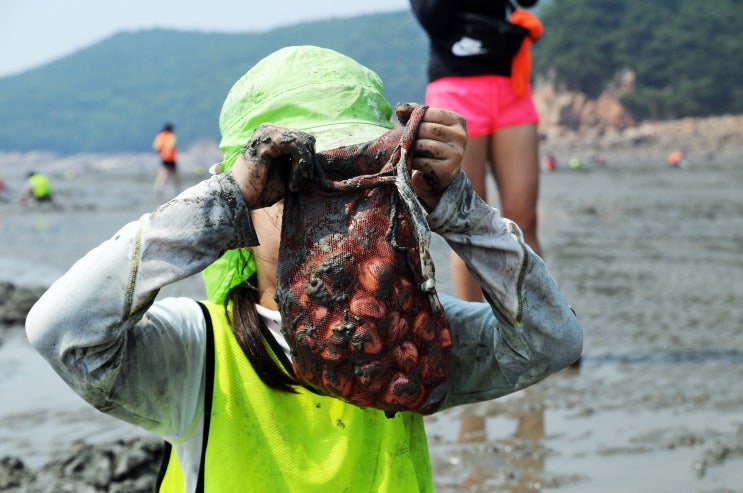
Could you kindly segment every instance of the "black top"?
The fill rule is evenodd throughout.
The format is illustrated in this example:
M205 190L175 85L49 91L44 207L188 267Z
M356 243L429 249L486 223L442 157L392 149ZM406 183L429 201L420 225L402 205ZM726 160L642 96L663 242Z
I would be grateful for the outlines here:
M464 76L489 74L510 76L512 59L527 31L519 26L506 29L498 20L505 21L510 14L512 4L527 8L534 6L538 0L520 0L512 2L505 0L410 0L413 12L430 39L428 75L430 81L449 76Z

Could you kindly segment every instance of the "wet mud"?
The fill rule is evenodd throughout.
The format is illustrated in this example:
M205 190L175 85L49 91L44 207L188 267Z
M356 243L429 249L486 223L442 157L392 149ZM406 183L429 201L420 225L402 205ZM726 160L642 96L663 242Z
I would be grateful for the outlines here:
M670 169L661 161L622 159L599 165L542 174L539 228L546 261L577 312L585 331L584 353L579 368L565 370L528 389L502 399L458 409L427 419L438 492L485 491L532 492L542 491L589 492L743 492L743 390L740 373L743 356L743 197L737 190L743 176L743 158L695 159L685 170Z
M743 271L743 198L739 189L743 179L743 157L690 156L686 169L669 169L662 154L657 159L608 156L605 166L585 165L576 170L561 169L541 175L540 232L545 259L577 313L585 329L584 354L579 368L565 370L528 389L494 401L454 408L425 418L437 493L462 492L568 492L572 493L743 492ZM25 288L47 285L89 249L114 233L122 224L155 207L151 191L157 164L134 163L113 169L91 169L70 179L53 161L49 165L59 192L54 205L20 207L16 203L0 202L0 280ZM33 472L69 453L75 439L101 445L148 435L94 411L74 396L29 348L19 326L0 328L0 457L16 457ZM447 246L434 235L432 241L438 292L451 293ZM163 290L162 295L205 296L199 278L192 278ZM13 171L2 169L6 185L13 184ZM184 181L201 179L195 175L184 176Z

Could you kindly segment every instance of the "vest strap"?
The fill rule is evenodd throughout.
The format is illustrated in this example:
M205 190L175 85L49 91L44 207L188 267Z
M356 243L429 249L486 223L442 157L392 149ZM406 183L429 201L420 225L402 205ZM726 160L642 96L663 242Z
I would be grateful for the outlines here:
M157 493L159 492L167 470L171 456L172 450L172 445L167 441L163 441L163 445L161 461L158 473L155 484L154 492Z
M214 377L214 363L215 359L214 350L214 341L213 326L210 314L206 306L200 302L197 302L202 311L206 326L205 371L204 421L201 456L199 467L199 472L196 489L197 493L204 493L204 468L209 429L211 414ZM170 461L172 454L172 446L170 442L164 440L162 458L154 488L155 493L159 492L165 477Z
M205 460L209 434L209 429L210 425L213 393L215 359L214 348L214 340L213 327L211 317L207 308L203 303L197 302L203 313L206 325L205 384L204 409L204 420L202 446L198 479L196 488L196 492L201 493L204 491L204 478Z
M270 332L263 321L259 319L259 328L264 339L268 344L271 350L279 361L287 373L296 381L296 376L294 372L292 364L274 336Z

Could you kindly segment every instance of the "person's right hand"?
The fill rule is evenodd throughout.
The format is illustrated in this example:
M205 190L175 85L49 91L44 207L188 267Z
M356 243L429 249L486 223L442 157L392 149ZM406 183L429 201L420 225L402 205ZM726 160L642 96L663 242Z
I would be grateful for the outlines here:
M424 116L418 131L412 158L412 186L419 199L431 210L435 208L441 196L454 179L457 174L461 172L461 163L467 143L466 121L459 113L438 108L429 107ZM396 115L401 123L406 124L416 104L399 104L396 109Z
M230 171L238 184L248 209L257 209L270 206L284 198L287 190L297 191L303 184L312 178L314 162L314 152L315 140L312 135L298 130L281 127L270 124L262 124L255 131Z

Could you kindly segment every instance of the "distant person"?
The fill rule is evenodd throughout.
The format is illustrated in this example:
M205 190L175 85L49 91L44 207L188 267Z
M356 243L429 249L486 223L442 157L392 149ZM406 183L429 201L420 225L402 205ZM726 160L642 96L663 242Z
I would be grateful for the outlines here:
M531 66L530 43L540 37L543 30L540 20L524 10L516 9L509 0L411 0L412 10L429 38L428 82L425 99L429 106L453 110L466 118L469 140L462 165L476 193L487 201L487 164L494 176L499 195L502 214L518 224L528 245L540 256L541 250L537 235L537 205L539 189L539 139L537 129L539 118L532 99L529 79ZM463 260L457 254L452 254L452 278L457 296L472 301L482 301L482 290L468 271ZM525 7L533 7L538 0L519 0L518 5Z
M558 165L557 163L557 159L554 155L550 154L549 154L545 157L544 164L544 170L549 172L554 171L556 170Z
M5 184L2 176L0 176L0 203L5 202L10 202L9 192Z
M686 163L686 158L684 152L678 149L676 149L669 154L667 158L668 165L673 168L680 169L685 167Z
M153 143L153 147L158 153L161 160L161 165L155 181L154 187L157 197L161 196L167 181L170 177L172 181L176 194L180 192L180 182L177 167L177 156L178 152L176 135L172 124L166 123L163 128L157 135Z
M52 188L48 176L34 171L28 172L26 186L25 187L20 200L22 204L26 204L29 197L32 198L39 203L52 201Z

